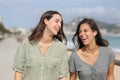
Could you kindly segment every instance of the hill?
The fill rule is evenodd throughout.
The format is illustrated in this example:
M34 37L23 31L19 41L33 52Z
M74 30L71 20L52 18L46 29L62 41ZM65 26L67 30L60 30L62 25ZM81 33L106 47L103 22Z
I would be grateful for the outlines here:
M120 25L117 24L119 23L115 24L111 24L101 21L98 20L93 18L97 24L99 28L101 31L101 33L106 34L120 34ZM69 32L67 33L71 32L75 32L78 24L84 17L76 17L78 18L74 19L71 21L65 24L64 25L64 29L67 34L66 30L67 31Z

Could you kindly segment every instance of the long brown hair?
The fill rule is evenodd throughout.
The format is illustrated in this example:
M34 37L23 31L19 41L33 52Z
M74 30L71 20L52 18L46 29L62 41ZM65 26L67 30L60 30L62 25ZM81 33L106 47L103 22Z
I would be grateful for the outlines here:
M53 16L55 14L57 14L61 16L62 18L62 16L59 12L50 10L51 11L47 11L42 15L40 20L38 24L35 28L30 36L28 37L29 41L33 43L41 39L42 36L46 26L44 22L44 19L50 20ZM63 31L63 19L61 23L61 28L57 35L54 36L54 38L55 38L61 41L61 42L64 41L65 43L66 44L67 44L67 40L65 35Z
M81 40L79 36L79 30L81 25L85 23L89 24L92 31L97 31L97 35L95 37L96 44L100 46L105 46L106 48L109 44L108 41L102 38L101 34L97 25L93 19L90 19L86 18L84 19L78 24L76 32L73 37L72 40L76 47L80 48L84 47L84 45Z

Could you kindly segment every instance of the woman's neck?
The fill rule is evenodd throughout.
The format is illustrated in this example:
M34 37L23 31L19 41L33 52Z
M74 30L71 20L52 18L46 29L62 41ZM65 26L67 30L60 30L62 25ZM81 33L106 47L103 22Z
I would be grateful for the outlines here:
M88 53L93 53L94 54L97 50L98 52L99 46L96 44L92 45L86 46L82 49Z
M44 33L40 40L40 43L49 44L51 44L53 41L53 36L48 35L50 34Z

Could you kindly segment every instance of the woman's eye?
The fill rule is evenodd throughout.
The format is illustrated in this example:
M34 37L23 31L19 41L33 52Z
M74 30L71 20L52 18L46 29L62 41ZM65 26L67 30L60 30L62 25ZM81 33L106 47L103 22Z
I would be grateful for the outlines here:
M57 23L60 21L55 21Z
M89 30L85 29L84 32L87 32Z
M60 22L58 21L60 20L55 20L56 23Z

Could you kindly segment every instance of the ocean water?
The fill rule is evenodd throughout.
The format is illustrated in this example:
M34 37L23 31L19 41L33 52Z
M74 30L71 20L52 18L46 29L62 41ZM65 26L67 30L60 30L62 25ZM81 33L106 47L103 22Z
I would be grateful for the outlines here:
M104 40L105 39L109 42L109 46L113 51L120 52L120 36L103 36ZM67 44L67 48L70 49L74 48L74 44L72 42L72 37L74 36L67 36L68 43Z
M109 47L115 51L120 52L120 36L104 36L103 38L107 40L108 40L109 44Z

